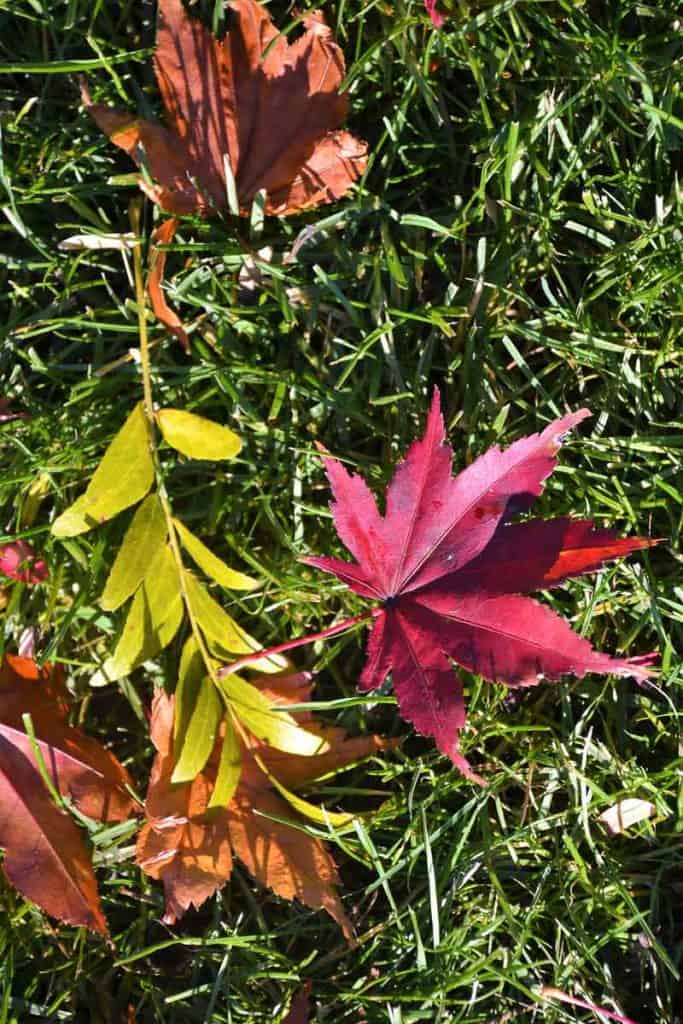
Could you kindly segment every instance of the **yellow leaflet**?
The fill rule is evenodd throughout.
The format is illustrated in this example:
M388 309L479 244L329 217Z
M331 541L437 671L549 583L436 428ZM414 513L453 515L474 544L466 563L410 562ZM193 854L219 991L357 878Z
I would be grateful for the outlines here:
M242 763L241 751L238 737L228 712L224 717L225 729L225 734L221 751L219 766L214 789L208 805L209 809L216 807L226 807L233 798L240 779Z
M352 824L354 819L361 816L345 812L331 812L322 807L310 803L301 797L287 789L267 768L261 759L255 754L256 762L272 784L296 811L313 821L320 824L331 826L336 829L346 828Z
M236 675L230 675L220 679L220 687L229 700L232 711L255 737L282 751L302 756L311 756L329 751L329 745L325 740L302 728L288 712L272 709L272 700L259 690Z
M101 606L106 610L114 610L132 595L142 581L153 561L166 541L167 535L165 517L158 497L155 493L148 496L137 509L126 533L113 565L100 601Z
M136 592L119 641L114 652L90 680L91 686L100 686L129 674L136 667L154 656L170 643L182 621L183 611L177 567L168 546L164 546L150 564L147 575Z
M113 517L121 511L142 499L150 489L154 475L143 405L139 402L107 449L84 494L75 502L53 523L52 534L58 537L70 537L83 533Z
M179 737L180 752L170 781L175 783L191 781L204 767L213 749L223 710L223 704L214 684L206 675L200 684L185 733Z
M198 691L206 672L204 661L193 635L190 635L184 644L181 655L178 677L178 682L175 693L174 740L186 732Z
M242 629L231 617L210 595L206 589L191 572L185 571L184 576L187 596L194 615L210 646L225 654L249 654L260 649L259 643ZM267 673L279 672L288 664L285 658L277 656L266 658L259 658L249 664L250 669Z
M182 410L172 409L162 409L157 414L157 421L165 440L175 449L190 458L208 460L221 460L233 458L241 449L241 440L237 435L227 428L210 420Z
M173 521L183 545L195 563L205 574L225 588L237 590L251 590L259 586L259 581L247 575L230 568L207 547L178 520L174 519Z

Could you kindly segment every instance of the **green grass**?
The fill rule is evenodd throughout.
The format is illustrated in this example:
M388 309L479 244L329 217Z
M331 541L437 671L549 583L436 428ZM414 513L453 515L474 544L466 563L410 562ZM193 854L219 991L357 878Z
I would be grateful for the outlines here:
M683 1021L683 799L680 758L683 592L679 536L683 507L682 239L683 43L680 3L546 2L456 3L442 33L433 32L420 3L346 1L325 8L348 58L353 130L370 140L371 168L352 198L316 213L266 224L259 238L228 222L184 223L168 263L168 297L193 329L190 359L153 323L156 398L226 422L244 437L244 452L224 471L166 459L173 507L220 554L265 580L257 594L236 597L230 611L266 644L320 629L361 609L351 594L296 561L303 552L339 552L314 439L354 462L378 489L421 426L434 383L442 392L458 469L489 446L536 430L567 408L589 405L595 416L571 444L537 507L543 515L587 515L621 530L671 538L671 543L545 597L599 647L610 652L662 651L661 693L603 678L541 686L511 702L505 690L467 676L470 723L464 749L491 784L476 790L399 720L391 703L353 703L327 713L345 726L407 736L401 750L341 776L315 797L375 811L337 850L347 906L362 941L349 951L332 921L259 891L239 865L224 892L171 930L161 924L163 891L133 867L131 830L95 832L99 883L116 950L74 928L56 927L0 882L0 1021L120 1022L129 1003L143 1022L253 1022L280 1019L303 978L313 982L317 1021L379 1024L591 1021L592 1013L541 1001L538 988L547 983L648 1024ZM31 414L29 422L0 426L2 531L17 536L17 505L38 473L48 474L51 489L26 537L48 557L52 580L42 589L11 588L2 640L10 651L27 624L38 628L40 654L67 663L86 729L112 745L143 791L152 752L137 702L148 702L153 677L173 682L176 647L122 688L89 693L88 678L111 647L122 620L96 605L123 530L123 520L68 544L50 539L49 522L80 492L107 444L141 394L131 272L119 252L63 252L57 243L76 232L127 232L132 167L79 108L75 74L85 70L98 98L159 112L150 62L154 9L131 0L0 0L1 199L2 393ZM317 699L352 698L363 660L362 634L356 632L297 654L297 664L317 670ZM621 796L641 796L657 804L657 817L619 837L608 837L596 817ZM240 293L237 274L245 254L268 243L276 254L252 297ZM313 225L296 261L282 262L301 230ZM279 2L274 15L284 25L290 16Z

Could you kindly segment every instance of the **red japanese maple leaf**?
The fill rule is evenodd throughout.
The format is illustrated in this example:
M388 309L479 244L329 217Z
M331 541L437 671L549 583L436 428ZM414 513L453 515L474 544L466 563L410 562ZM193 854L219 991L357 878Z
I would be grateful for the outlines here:
M381 516L374 497L361 477L350 473L333 457L323 459L335 499L331 507L338 535L356 560L353 564L329 557L311 557L303 560L337 576L358 594L381 601L368 641L367 660L359 682L361 691L379 687L390 673L401 714L423 734L433 736L440 750L464 773L480 782L459 750L459 734L466 721L463 685L450 663L515 688L570 674L580 677L589 671L647 679L655 655L619 659L596 651L551 609L521 594L556 586L571 577L599 568L604 562L658 542L650 539L618 539L614 531L594 528L592 521L563 518L510 523L509 519L542 492L544 482L556 465L558 451L568 431L591 414L585 408L563 417L538 434L523 438L504 450L494 446L454 478L438 393L435 389L424 438L413 443L386 490L386 513Z

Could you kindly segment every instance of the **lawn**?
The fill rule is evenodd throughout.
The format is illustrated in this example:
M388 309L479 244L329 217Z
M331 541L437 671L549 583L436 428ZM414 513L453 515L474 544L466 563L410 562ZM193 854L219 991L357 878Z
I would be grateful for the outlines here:
M321 823L304 827L328 841L340 869L342 901L359 939L351 949L333 920L260 887L238 861L227 886L172 927L163 923L164 892L134 864L136 820L114 827L86 821L111 941L50 919L0 878L0 1022L250 1022L284 1020L292 997L310 980L312 1020L334 1024L488 1024L603 1020L592 1011L542 997L547 985L642 1024L683 1022L683 790L681 784L683 588L679 534L683 511L683 195L683 7L677 3L452 0L441 31L434 29L421 2L340 0L323 9L346 58L351 130L370 144L368 172L340 202L286 218L184 218L167 256L165 293L190 333L190 354L148 314L154 402L218 420L242 437L242 452L231 462L197 462L163 451L165 485L175 514L231 565L262 581L252 593L220 592L222 605L266 647L322 629L365 610L366 602L297 559L312 552L344 556L329 510L329 489L314 442L320 441L381 491L410 442L422 433L434 385L439 386L457 471L496 442L504 446L585 405L594 413L570 438L535 510L544 517L570 515L666 542L542 595L599 649L620 656L659 651L661 671L652 688L624 678L594 675L512 691L463 672L469 712L462 749L488 785L476 787L399 717L390 689L358 697L366 634L360 628L291 652L292 663L315 673L316 714L353 732L401 737L401 744L306 791L310 802L361 813L351 829L335 836ZM148 0L0 0L2 396L29 418L0 424L0 543L25 538L49 563L47 584L6 586L0 642L12 653L31 626L37 659L65 665L77 723L117 753L143 797L153 755L146 715L154 683L175 687L182 638L119 682L94 689L89 683L120 635L125 613L98 604L130 515L73 539L53 537L50 525L85 488L103 452L143 394L132 252L59 246L67 237L131 232L129 208L139 195L133 163L102 134L80 104L77 75L85 73L96 99L157 117L161 108L152 68L156 6ZM598 817L623 798L642 798L656 807L650 818L613 836ZM145 199L141 231L146 244L161 218ZM268 7L278 27L292 26L293 12L279 0Z

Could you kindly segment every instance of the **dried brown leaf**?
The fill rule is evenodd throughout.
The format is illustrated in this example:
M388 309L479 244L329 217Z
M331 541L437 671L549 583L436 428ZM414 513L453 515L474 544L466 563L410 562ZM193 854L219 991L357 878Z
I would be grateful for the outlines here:
M179 340L186 352L189 352L190 345L188 336L179 317L168 304L162 286L164 275L167 255L166 251L159 248L160 245L169 245L174 237L179 223L176 218L171 218L157 227L152 236L150 244L150 267L147 282L147 289L153 312L159 321Z
M154 67L166 114L166 127L93 102L86 85L81 86L84 104L101 129L139 164L145 163L155 184L140 180L141 187L162 208L174 214L198 213L205 216L227 207L226 160L236 187L240 212L246 216L254 196L263 189L267 194L266 214L286 215L340 198L367 167L366 143L339 129L348 111L348 97L338 91L345 73L344 57L319 11L304 16L304 34L290 45L274 26L265 7L255 0L235 0L230 4L234 20L223 40L216 39L201 23L187 14L180 0L160 0Z

